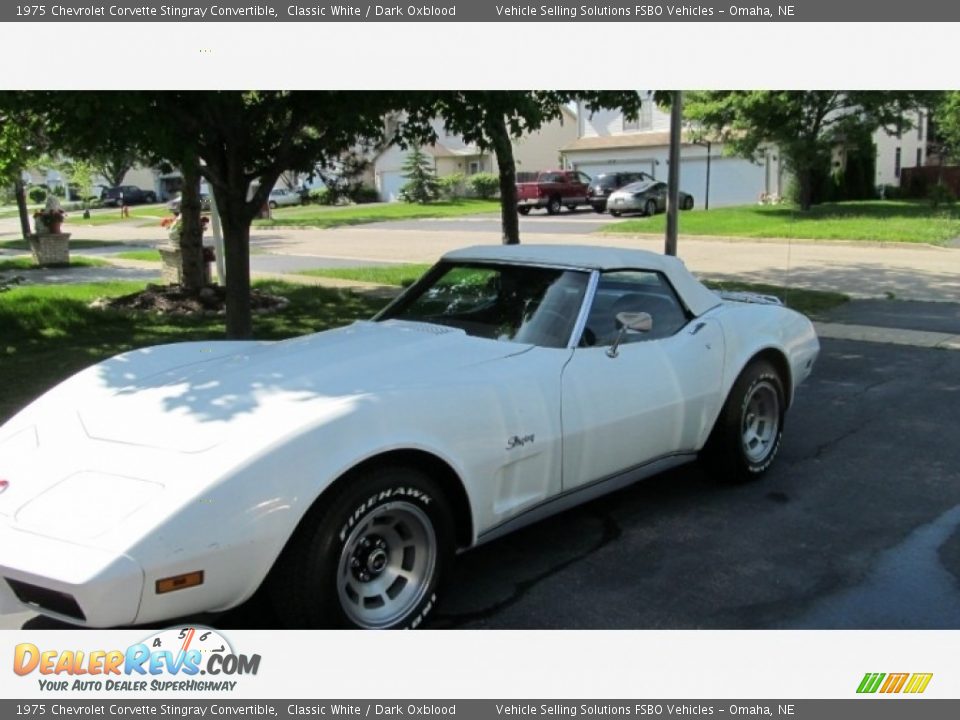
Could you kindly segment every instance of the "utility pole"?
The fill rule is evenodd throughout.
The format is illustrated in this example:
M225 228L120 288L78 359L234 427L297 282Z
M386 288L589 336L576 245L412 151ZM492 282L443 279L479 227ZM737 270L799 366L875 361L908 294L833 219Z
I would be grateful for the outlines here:
M665 247L665 254L675 256L677 252L679 197L680 153L682 121L682 91L673 91L671 103L670 141L669 154L668 187Z

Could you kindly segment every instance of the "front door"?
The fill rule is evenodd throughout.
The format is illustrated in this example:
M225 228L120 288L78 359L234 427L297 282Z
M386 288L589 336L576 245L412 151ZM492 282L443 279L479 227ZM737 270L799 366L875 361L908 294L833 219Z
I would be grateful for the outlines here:
M689 318L666 279L652 271L620 271L602 274L579 346L563 371L562 387L563 463L563 487L565 491L606 478L666 456L694 451L718 407L723 350L722 332L715 321ZM620 312L648 312L653 319L650 332L621 334L616 318ZM619 339L615 354L610 352Z

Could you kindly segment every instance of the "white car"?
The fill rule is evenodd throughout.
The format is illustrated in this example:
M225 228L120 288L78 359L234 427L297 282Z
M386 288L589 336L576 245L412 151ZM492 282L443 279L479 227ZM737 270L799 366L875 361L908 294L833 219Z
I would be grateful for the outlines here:
M759 475L771 465L780 445L785 413L820 350L813 327L805 317L762 295L724 299L698 282L677 259L641 251L569 246L477 246L451 253L371 321L280 342L192 342L134 350L93 366L49 391L0 428L0 583L8 611L26 607L65 620L94 627L148 623L237 606L265 583L283 621L293 627L416 628L435 605L438 585L455 553L658 472L704 455L720 477L742 479Z
M286 188L274 188L269 194L267 203L270 209L275 209L282 206L300 205L302 201L301 195L297 192Z

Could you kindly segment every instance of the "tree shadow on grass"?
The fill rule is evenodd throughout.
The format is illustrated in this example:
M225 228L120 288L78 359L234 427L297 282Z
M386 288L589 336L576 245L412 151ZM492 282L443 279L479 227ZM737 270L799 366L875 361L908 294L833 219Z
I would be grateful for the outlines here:
M88 306L97 293L95 289L65 287L55 294L47 288L23 288L5 294L0 302L0 363L3 367L4 389L0 396L0 423L41 393L85 367L130 350L177 342L225 339L223 315L169 316L95 309ZM279 313L254 316L254 338L262 340L278 340L325 330L372 316L386 301L328 289L277 282L263 282L256 285L265 291L286 297L290 304Z

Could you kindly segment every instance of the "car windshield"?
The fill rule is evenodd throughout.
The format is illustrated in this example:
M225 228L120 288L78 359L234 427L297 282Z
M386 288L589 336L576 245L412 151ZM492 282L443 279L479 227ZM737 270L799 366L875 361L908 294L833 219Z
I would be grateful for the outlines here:
M457 327L472 336L556 348L567 347L582 304L589 276L589 272L519 265L441 262L400 298L376 317L377 321L395 319L415 321Z
M593 180L593 185L606 189L616 188L617 184L617 175L601 175Z

